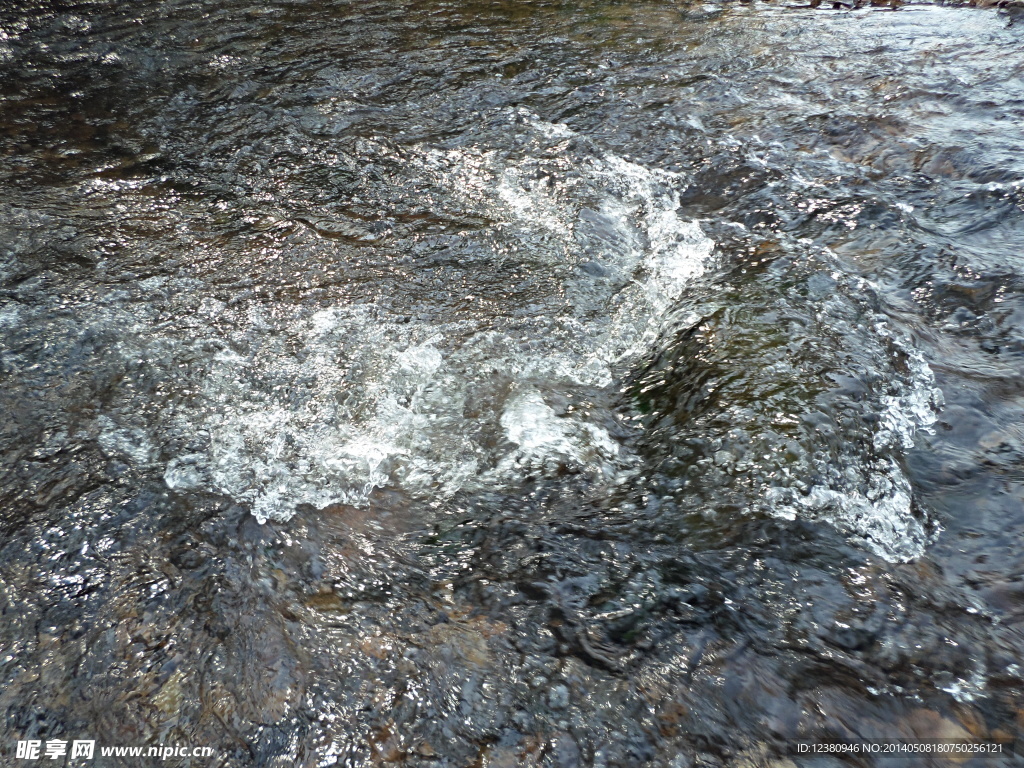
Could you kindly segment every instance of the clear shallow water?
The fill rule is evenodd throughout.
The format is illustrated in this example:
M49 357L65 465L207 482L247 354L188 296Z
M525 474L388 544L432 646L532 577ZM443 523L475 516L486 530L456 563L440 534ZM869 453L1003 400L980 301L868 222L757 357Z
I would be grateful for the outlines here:
M3 243L4 506L2 710L10 737L215 745L222 765L740 765L782 759L793 738L999 736L1021 729L1019 283L1022 208L1020 30L993 12L930 7L839 13L744 7L588 4L159 5L127 8L91 3L3 11L4 224Z

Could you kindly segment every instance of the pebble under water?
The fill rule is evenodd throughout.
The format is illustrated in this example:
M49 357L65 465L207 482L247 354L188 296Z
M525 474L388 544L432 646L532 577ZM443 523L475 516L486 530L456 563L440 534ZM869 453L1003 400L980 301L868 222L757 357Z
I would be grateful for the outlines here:
M102 746L209 746L212 756L68 758L66 765L635 768L1015 765L1016 757L803 756L797 741L969 739L1005 743L1024 737L1024 32L1017 11L922 5L837 11L762 4L519 0L269 0L22 0L0 7L0 657L0 763L20 766L16 742L92 739Z

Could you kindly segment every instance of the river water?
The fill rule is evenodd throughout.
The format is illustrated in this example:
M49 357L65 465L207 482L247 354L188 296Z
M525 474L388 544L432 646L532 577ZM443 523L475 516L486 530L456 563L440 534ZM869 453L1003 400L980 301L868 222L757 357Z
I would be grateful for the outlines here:
M1024 29L1001 11L932 6L837 11L734 4L401 0L350 2L32 0L0 9L0 371L0 531L0 753L12 762L16 740L95 739L98 744L210 746L215 756L150 762L186 766L727 766L954 765L949 759L801 758L797 739L1010 739L1024 732ZM147 764L97 753L96 765ZM1009 755L955 764L1011 765Z

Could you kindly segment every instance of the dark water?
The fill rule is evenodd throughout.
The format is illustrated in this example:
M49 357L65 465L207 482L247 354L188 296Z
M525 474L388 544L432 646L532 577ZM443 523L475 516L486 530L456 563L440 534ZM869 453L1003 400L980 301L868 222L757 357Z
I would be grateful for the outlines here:
M559 2L37 2L9 2L0 12L2 474L0 478L0 755L13 766L17 740L94 739L101 745L211 746L213 758L95 758L95 765L420 766L727 766L954 765L949 759L802 758L791 751L797 738L1011 739L1024 732L1024 45L1021 25L995 11L926 6L841 12L710 4ZM956 765L1012 765L1009 755Z

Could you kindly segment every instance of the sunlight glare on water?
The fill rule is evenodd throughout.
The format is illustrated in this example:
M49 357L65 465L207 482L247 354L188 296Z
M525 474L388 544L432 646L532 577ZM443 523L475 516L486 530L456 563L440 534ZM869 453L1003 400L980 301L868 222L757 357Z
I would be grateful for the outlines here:
M1024 704L1022 593L1024 518L1024 262L1024 58L1018 0L998 9L916 5L832 10L759 3L366 0L362 2L27 0L0 5L0 407L0 710L10 738L0 758L26 739L213 746L216 766L644 768L804 767L796 741L1003 739L1019 730ZM962 764L1011 765L999 755Z

